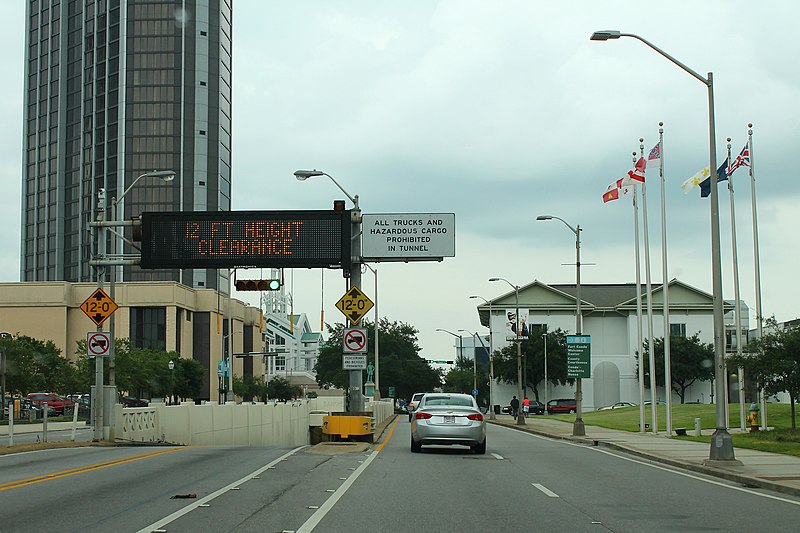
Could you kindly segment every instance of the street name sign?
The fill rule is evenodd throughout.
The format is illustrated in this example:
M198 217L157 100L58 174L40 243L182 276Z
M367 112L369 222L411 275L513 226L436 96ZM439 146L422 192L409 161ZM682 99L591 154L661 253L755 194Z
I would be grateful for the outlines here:
M342 370L363 370L367 368L367 355L353 355L343 354Z
M119 307L102 288L97 288L80 306L81 310L98 326L101 326Z
M410 214L363 214L362 219L362 254L365 260L378 262L383 261L439 260L445 257L455 257L455 213Z
M358 286L352 285L348 290L335 305L353 324L357 324L375 304L362 292Z
M367 330L363 328L349 328L344 331L343 340L343 351L349 353L367 353Z
M567 352L566 359L567 371L566 378L591 378L591 339L590 335L568 336L567 337Z

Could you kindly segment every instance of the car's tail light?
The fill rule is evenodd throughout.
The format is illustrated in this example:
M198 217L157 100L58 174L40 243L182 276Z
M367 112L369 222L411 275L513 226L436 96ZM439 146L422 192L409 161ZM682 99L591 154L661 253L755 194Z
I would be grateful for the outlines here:
M433 416L429 413L421 412L417 412L415 415L415 419L429 419Z
M466 417L470 420L479 421L483 421L483 415L479 413L474 413L476 414L471 414Z

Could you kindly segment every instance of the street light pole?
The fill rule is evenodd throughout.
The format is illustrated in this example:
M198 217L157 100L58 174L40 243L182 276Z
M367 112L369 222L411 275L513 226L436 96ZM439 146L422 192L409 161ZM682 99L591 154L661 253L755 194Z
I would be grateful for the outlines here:
M169 397L169 401L168 405L172 405L172 399L174 387L174 375L173 373L175 365L174 361L170 360L168 363L168 367L170 372L170 384Z
M112 223L116 222L124 218L124 212L120 215L119 210L120 204L124 198L133 188L140 179L147 177L154 177L159 178L167 183L171 182L177 174L171 170L160 171L154 170L142 174L136 177L126 189L119 196L112 197L110 214ZM116 387L115 380L115 314L111 314L109 318L109 330L111 342L111 346L109 352L109 387ZM115 286L117 275L117 266L113 266L111 270L109 289L109 296L113 301L115 298ZM115 257L119 252L117 248L118 237L124 238L121 234L117 234L111 239L112 247L112 253ZM112 232L117 233L113 229Z
M374 396L374 400L380 400L381 398L380 392L379 371L379 319L378 304L379 300L378 295L378 275L377 268L373 268L367 263L362 263L374 274L375 286L375 294L374 317L375 322L374 327L375 349L375 362L374 383L375 387Z
M476 353L475 334L467 330L459 329L458 332L465 332L469 333L472 338L473 350L473 391L477 391L477 372L477 368L476 359L477 361ZM462 347L462 356L463 358L463 344ZM462 342L460 338L460 343ZM477 392L476 393L477 398Z
M722 282L719 215L716 153L713 75L711 71L704 77L640 36L614 30L596 31L591 35L590 40L603 41L625 37L633 38L640 41L679 67L705 85L707 89L708 101L709 143L710 196L712 275L712 293L715 360L715 382L717 391L723 391L725 383L725 341ZM727 430L727 421L725 415L725 403L718 398L723 394L718 393L716 405L716 429L711 441L709 461L736 461L731 437Z
M327 176L354 205L351 211L351 265L349 273L349 285L361 287L361 264L363 263L361 242L362 228L362 219L358 195L352 196L328 173L314 169L315 170L298 170L294 172L295 178L300 182L312 177ZM350 412L360 413L364 411L363 380L362 370L349 370ZM354 322L352 326L357 326L359 322Z
M494 380L493 363L493 347L492 326L491 322L492 318L492 302L480 296L473 295L468 298L473 299L477 298L483 300L488 305L489 309L488 330L489 328L489 399L490 403L489 416L490 420L495 420L496 418L494 411L494 405L493 384Z
M523 382L522 361L521 344L522 326L519 311L519 286L513 284L505 278L490 278L489 282L504 281L515 290L515 311L516 329L517 359L518 391L518 398L521 403L523 397ZM526 425L525 417L522 409L518 409L517 418L517 425Z
M545 410L544 414L547 415L548 393L549 384L548 379L547 356L547 333L542 334L544 349L544 400Z
M582 335L581 287L580 266L580 235L581 229L580 225L574 227L559 217L548 215L539 215L536 220L543 221L554 219L561 221L566 226L575 234L576 243L576 335ZM585 426L582 417L582 378L576 378L576 389L575 393L576 405L576 418L573 427L573 436L585 436Z
M459 339L459 348L457 352L457 356L456 360L458 360L459 356L459 355L463 356L462 336L445 329L440 328L436 328L436 330L434 331L441 332L445 332ZM464 330L460 330L458 331L462 331Z

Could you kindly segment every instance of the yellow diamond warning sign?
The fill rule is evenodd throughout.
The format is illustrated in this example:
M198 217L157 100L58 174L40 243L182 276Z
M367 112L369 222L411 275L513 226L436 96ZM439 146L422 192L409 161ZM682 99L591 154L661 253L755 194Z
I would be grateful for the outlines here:
M97 326L101 326L119 307L110 296L98 287L80 306L83 311Z
M352 285L348 290L336 304L336 307L354 324L358 323L375 304L356 286Z

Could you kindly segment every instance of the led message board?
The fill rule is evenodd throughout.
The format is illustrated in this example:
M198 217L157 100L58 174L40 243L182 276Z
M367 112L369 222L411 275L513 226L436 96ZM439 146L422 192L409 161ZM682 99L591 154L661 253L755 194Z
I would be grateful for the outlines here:
M351 232L350 211L215 211L211 212L154 212L142 214L142 250L140 267L144 269L235 268L255 267L298 268L350 268L351 256L350 236Z

